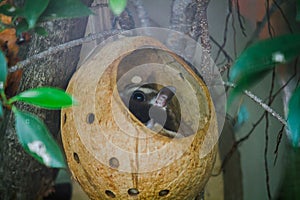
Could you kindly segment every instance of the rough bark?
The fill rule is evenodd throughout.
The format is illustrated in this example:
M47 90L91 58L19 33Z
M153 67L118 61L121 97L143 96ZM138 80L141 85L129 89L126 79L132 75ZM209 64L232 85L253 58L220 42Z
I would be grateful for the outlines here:
M0 195L0 199L4 200L9 199L41 199L49 189L54 179L57 170L48 168L40 164L27 154L24 151L18 142L15 131L13 114L6 110L4 120L0 122ZM29 65L24 68L22 80L20 85L19 92L31 88L42 86L50 86L62 88L64 89L75 70L79 57L80 47L76 47L56 54L43 59ZM27 57L47 49L52 46L58 45L68 41L82 37L84 35L87 18L82 18L78 19L53 21L42 24L47 30L50 35L43 37L37 36L33 36L31 42L26 48L25 56ZM29 111L38 115L46 124L55 138L59 132L60 126L60 111L49 111L35 108L23 104L19 104L18 109ZM85 0L86 3L90 4L91 0Z

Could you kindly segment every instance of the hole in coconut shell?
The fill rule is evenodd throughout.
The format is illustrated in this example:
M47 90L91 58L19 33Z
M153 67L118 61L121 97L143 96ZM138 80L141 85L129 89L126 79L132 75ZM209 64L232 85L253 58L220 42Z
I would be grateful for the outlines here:
M80 160L78 155L75 151L73 154L73 156L75 161L79 164L80 162Z
M116 196L112 191L108 190L106 190L105 193L108 197L115 198Z
M159 196L164 196L168 195L170 191L168 190L162 190L159 192Z
M93 113L89 113L87 116L87 122L88 124L92 124L93 123L95 119L95 115Z
M118 168L120 164L119 165L119 160L117 158L113 157L109 159L109 163L110 167L114 168Z
M169 66L165 69L175 70L180 69L178 79L188 82L192 81L192 80L196 82L187 70L188 66L193 69L194 67L179 56L175 56L167 51L158 49L152 47L146 48L136 50L123 58L119 64L117 74L117 85L119 94L122 100L131 113L140 121L149 127L153 126L150 120L149 111L150 105L146 102L151 102L162 88L168 86L155 83L156 77L152 78L159 73L143 73L139 74L139 70L145 65L145 66L150 63L156 63L159 65L164 65ZM190 136L196 131L192 128L194 124L189 125L185 120L190 120L188 119L182 119L181 106L177 97L177 93L168 101L166 113L167 117L163 124L155 122L160 125L169 132L174 132L174 134L164 136L174 137L175 133L178 133L184 137ZM146 97L143 102L140 97L135 101L133 93L135 90L144 91ZM186 62L185 68L182 67L182 63ZM149 96L152 95L151 88L154 92L154 96ZM184 114L189 111L183 110ZM167 64L172 62L172 66ZM177 89L178 85L173 85ZM194 105L189 105L188 108ZM182 97L184 94L180 94ZM189 104L189 101L185 102ZM192 84L195 85L193 81Z
M131 196L135 196L139 194L139 193L138 189L134 188L130 188L128 191L128 194Z

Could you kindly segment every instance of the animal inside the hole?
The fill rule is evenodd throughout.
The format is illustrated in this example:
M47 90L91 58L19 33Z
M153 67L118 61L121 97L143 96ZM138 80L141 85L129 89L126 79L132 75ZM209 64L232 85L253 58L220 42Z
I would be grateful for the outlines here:
M130 97L128 102L128 107L131 112L143 123L149 128L152 129L156 123L160 124L162 126L167 130L177 132L179 127L181 118L180 114L175 114L180 112L180 110L173 110L180 107L175 105L179 103L178 102L175 96L176 89L172 86L160 87L156 84L145 84L145 85L126 88L127 92L124 92ZM122 98L126 105L126 98ZM125 95L121 93L121 97Z

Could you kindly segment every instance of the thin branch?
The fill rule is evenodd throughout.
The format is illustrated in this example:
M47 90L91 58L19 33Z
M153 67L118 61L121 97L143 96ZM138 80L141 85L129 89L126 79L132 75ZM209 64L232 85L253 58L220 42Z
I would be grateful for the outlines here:
M35 61L46 57L64 50L77 46L84 44L82 43L87 43L97 39L103 38L117 34L122 32L122 30L114 30L112 31L104 31L99 33L91 34L83 38L78 39L70 41L54 47L51 47L47 50L34 55L24 60L19 62L14 66L10 67L8 70L9 73L15 72L16 70L24 68L27 65Z
M219 51L223 53L225 57L229 62L233 62L233 58L228 54L222 45L217 42L214 38L215 37L210 36L210 40L219 48Z
M245 21L243 17L240 12L240 9L239 0L236 0L236 5L237 9L238 19L240 27L241 31L242 29L242 35L243 33L244 37L247 37L246 30L244 25L244 21Z
M223 34L223 44L222 42L221 47L217 53L215 60L215 62L217 61L219 57L222 50L220 49L224 49L226 45L227 41L227 38L228 26L230 18L232 15L231 2L230 4L231 0L229 0L229 12L226 17L225 24L225 28Z
M231 69L228 67L226 67L230 64L231 65L226 59L225 57L223 60L217 63L216 62L216 66L222 66L220 67L219 67L219 71L221 74L222 76L225 71Z
M233 35L233 39L232 37L233 41L233 48L234 56L236 59L237 55L237 32L235 26L235 16L236 15L232 14L231 27L232 25Z
M228 153L226 155L222 163L220 170L217 174L217 175L221 173L221 170L223 170L227 163L230 159L236 150L240 145L240 144L248 139L256 128L261 122L266 115L266 120L267 126L265 127L268 127L268 122L269 124L268 118L266 113L270 113L273 116L279 121L283 124L283 127L287 126L287 124L285 120L268 105L264 103L261 99L256 96L249 91L245 90L244 93L263 108L265 109L265 111L257 121L253 125L251 130L243 137L235 142ZM224 85L230 87L235 87L235 84L227 82L223 82ZM268 186L269 176L268 169L266 169L266 170L267 188ZM270 100L269 104L271 104L273 99L272 98L273 89L271 89L270 94ZM266 142L268 141L268 137L266 133ZM265 155L267 150L268 146L266 146L265 151ZM278 140L279 142L281 139L280 135ZM275 78L273 77L272 82L274 82ZM279 146L279 143L277 143L277 146ZM271 84L274 86L274 83ZM272 75L275 76L275 74ZM278 149L278 147L275 148ZM266 167L266 162L265 165ZM268 190L270 189L269 187Z
M284 125L287 126L286 120L282 118L280 114L279 114L275 111L269 106L263 102L263 100L258 97L251 92L247 90L245 90L244 93L245 94L251 99L259 105L266 111L272 115L274 117L280 122ZM224 85L232 88L236 87L234 83L227 82L223 82Z
M230 150L225 156L222 162L220 169L220 171L216 172L218 173L213 175L216 176L220 174L223 169L224 171L224 169L226 165L233 155L234 153L241 144L249 138L256 128L261 122L264 116L264 114L262 114L258 120L253 124L251 129L246 135L235 142L234 143L231 148Z
M265 126L265 142L264 159L265 170L266 180L266 185L267 189L268 199L271 199L270 181L269 173L268 162L268 154L269 136L269 117L268 112L265 112L266 123ZM269 95L269 99L268 106L272 106L271 105L273 101L272 96L274 88L275 82L276 73L275 72L275 68L273 68L272 73L271 87L270 90Z
M283 11L281 7L277 2L276 0L273 0L274 5L277 7L282 16L284 20L287 25L290 32L293 33L293 30L291 25L287 17Z
M278 8L277 7L274 3L270 6L268 13L266 13L261 21L254 32L250 38L251 39L247 42L246 46L248 46L254 42L259 36L265 26L265 25L268 21L268 15L270 16L275 12L276 12ZM277 5L281 5L284 1L282 0L277 0Z
M276 73L275 68L272 69L272 73L271 88L269 94L269 99L268 97L269 101L268 106L272 106L270 105L272 104L274 99L272 95L273 95L273 93L275 85L275 81Z
M267 24L268 32L271 38L273 37L274 30L272 24L271 25L270 15L271 17L270 13L269 4L269 0L266 0L266 10L267 20Z
M265 173L266 177L266 183L268 199L270 200L271 198L270 184L269 180L270 180L269 174L268 161L268 144L269 138L268 134L269 130L269 123L268 114L269 113L265 112L266 123L265 128L265 141L264 158Z
M222 76L224 72L229 69L232 65L232 63L228 63L223 66L219 68L219 71Z
M244 93L254 101L257 103L269 113L274 117L280 122L284 125L287 126L287 124L285 120L285 119L282 118L281 115L276 112L270 107L267 104L263 103L263 101L259 98L249 91L245 90Z
M283 124L282 127L278 133L277 136L277 141L275 151L274 150L275 157L273 165L275 166L276 162L277 162L278 154L279 146L281 143L282 138L284 129L285 126Z

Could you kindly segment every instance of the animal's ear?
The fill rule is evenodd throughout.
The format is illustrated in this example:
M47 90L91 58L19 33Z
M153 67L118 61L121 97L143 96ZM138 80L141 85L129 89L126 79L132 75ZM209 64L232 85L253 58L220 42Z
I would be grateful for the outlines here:
M176 88L172 86L166 86L168 87L164 87L160 90L158 95L157 96L158 99L161 95L165 95L167 96L167 100L165 101L168 101L174 96L176 92Z

